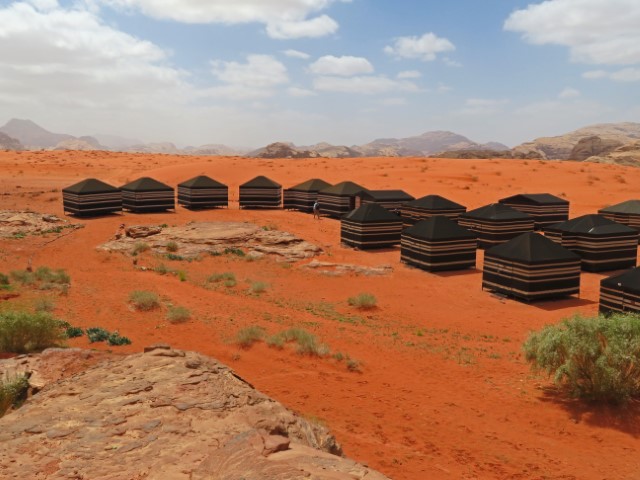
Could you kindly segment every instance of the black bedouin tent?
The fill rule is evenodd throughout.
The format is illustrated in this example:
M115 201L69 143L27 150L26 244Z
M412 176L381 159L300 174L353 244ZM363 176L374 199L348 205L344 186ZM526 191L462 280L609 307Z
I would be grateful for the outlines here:
M599 214L618 223L623 224L640 231L640 200L633 199L635 200L630 200L598 210L598 214Z
M450 200L439 195L428 195L409 202L403 205L400 209L403 220L405 226L409 226L428 218L441 215L456 221L461 214L466 212L466 207Z
M89 178L68 187L62 189L64 211L77 216L95 216L108 214L122 211L122 192L117 188L95 178Z
M391 211L392 210L400 209L403 205L415 198L402 190L367 190L359 193L358 198L361 204L372 203L376 203L385 208Z
M200 209L220 207L228 207L228 186L225 185L205 175L200 175L178 184L178 203L186 208L195 209Z
M501 199L499 203L509 206L521 212L529 214L534 218L536 230L540 230L547 226L564 221L569 220L569 202L564 199L548 193L541 193L537 194L519 194Z
M350 181L345 181L322 190L318 194L318 200L321 213L333 217L338 218L351 211L356 208L356 198L358 194L368 189Z
M600 281L600 294L599 311L604 314L616 312L626 312L640 314L640 267L634 267L619 274L611 276Z
M137 213L146 212L162 211L175 208L175 193L173 188L167 185L149 177L142 177L121 187L122 195L122 208Z
M373 203L369 203L361 206L341 218L341 241L345 244L362 249L385 248L398 244L401 240L402 224L401 218L377 204Z
M419 222L403 231L401 237L401 261L410 265L429 271L442 271L475 268L477 241L475 233L463 227L459 226L456 222L445 216L434 216Z
M282 194L282 189L281 185L264 176L258 176L239 186L239 206L242 208L278 208L281 206Z
M297 210L305 212L312 212L314 203L318 200L318 192L324 189L331 187L332 185L320 179L311 179L307 181L284 190L283 193L283 208L288 209Z
M630 227L615 222L600 215L592 214L583 216L545 228L545 235L556 242L578 254L582 260L582 269L593 272L628 268L636 265L638 241L638 231Z
M477 234L478 240L478 246L481 248L488 248L505 242L523 233L534 231L534 219L530 215L518 211L506 205L498 203L493 203L462 214L458 217L458 223L462 226L469 229Z
M507 242L489 249L485 251L483 273L482 288L487 289L528 301L555 298L579 294L580 282L580 256L538 233L530 232L518 236Z

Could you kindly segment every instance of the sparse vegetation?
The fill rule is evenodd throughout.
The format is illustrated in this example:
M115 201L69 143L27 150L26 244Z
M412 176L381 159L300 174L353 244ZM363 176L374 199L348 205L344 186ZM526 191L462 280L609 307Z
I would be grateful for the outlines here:
M100 327L91 327L86 329L86 333L90 343L102 342L108 340L110 333L106 330Z
M184 323L188 321L191 317L191 313L186 307L180 306L171 306L168 310L166 316L167 319L170 323L175 324Z
M141 253L148 251L150 247L147 243L143 242L136 242L132 250L131 254L134 256L138 255Z
M164 256L169 260L176 261L182 261L186 259L182 256L174 253L169 253Z
M136 310L144 311L148 311L153 310L160 307L160 300L157 294L153 292L147 291L134 291L130 293L129 298L130 302L132 303Z
M255 281L253 282L252 282L249 288L250 293L255 294L260 294L266 291L268 287L268 284L264 282L260 281Z
M52 312L55 308L55 304L54 300L48 297L40 297L35 300L34 305L34 309L38 312Z
M5 311L0 313L0 352L26 353L60 345L66 340L65 329L62 323L47 312Z
M353 297L350 297L348 300L349 305L353 306L359 309L366 310L375 308L377 304L377 298L373 294L367 293L361 293Z
M245 349L251 347L255 343L264 339L265 335L265 328L258 326L250 326L239 331L236 336L235 343L239 345L240 347Z
M224 272L222 273L215 273L211 275L207 278L207 283L222 283L226 287L234 287L237 283L237 281L234 272Z
M117 331L110 334L107 339L108 344L112 346L117 346L128 345L132 343L130 339L127 337L121 336Z
M267 340L267 344L272 347L281 348L287 343L295 342L296 346L296 350L299 354L304 355L323 357L330 353L329 347L327 345L319 343L315 335L301 328L291 328L278 333Z
M553 376L555 383L572 396L590 401L610 403L621 403L640 395L640 316L617 314L610 317L583 317L578 315L572 318L563 320L561 324L545 326L541 331L530 334L523 347L527 360L536 371L542 371Z
M177 252L179 248L178 244L174 241L171 241L167 243L166 247L167 251L172 252Z
M245 257L245 252L238 248L225 248L223 252L226 255L234 255L240 257Z
M13 378L0 378L0 418L11 408L17 408L26 398L28 391L29 385L27 377L23 375L20 375Z

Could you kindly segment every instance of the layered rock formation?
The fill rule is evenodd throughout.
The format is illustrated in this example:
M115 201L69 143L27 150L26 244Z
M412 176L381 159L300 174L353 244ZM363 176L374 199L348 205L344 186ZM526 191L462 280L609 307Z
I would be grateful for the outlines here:
M385 480L385 476L363 465L342 457L340 447L325 427L307 421L256 390L227 367L212 359L195 353L174 350L164 344L146 348L144 353L123 357L114 357L81 371L75 366L74 374L63 379L50 378L24 406L0 419L0 441L3 453L0 457L0 471L3 478L89 479L93 480L122 479L192 480L247 479L291 480L305 478L321 480ZM77 364L90 364L93 352L75 351L64 353L63 364L67 364L70 356L77 355ZM30 371L30 363L15 366L25 358L0 362L13 372ZM48 362L55 362L55 354L49 354Z
M28 211L0 210L0 237L13 238L30 234L40 234L48 232L55 233L60 233L63 229L72 228L70 229L80 228L82 224L73 224L52 214L44 214Z
M9 150L20 151L24 149L24 147L19 140L15 139L4 133L0 132L0 150Z

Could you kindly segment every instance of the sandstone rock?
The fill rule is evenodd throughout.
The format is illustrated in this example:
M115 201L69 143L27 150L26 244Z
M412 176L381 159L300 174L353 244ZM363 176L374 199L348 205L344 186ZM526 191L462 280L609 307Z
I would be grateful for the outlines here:
M623 145L622 141L611 139L603 139L598 136L590 136L581 139L574 147L569 155L569 159L573 160L582 161L593 156L600 156L608 154L617 148Z
M162 232L162 228L158 226L134 226L126 227L125 230L126 236L134 239L141 238L145 238L154 235L156 235Z
M310 423L254 389L235 375L229 368L212 359L195 353L173 350L165 345L147 347L148 352L124 357L103 355L102 362L80 370L74 368L72 376L54 375L40 393L29 399L24 406L0 419L0 441L3 453L0 457L0 470L2 478L90 479L94 480L121 479L193 480L248 479L291 480L305 478L321 480L386 479L383 475L355 462L343 458L334 438L324 427ZM30 368L37 364L42 372L48 363L61 369L95 360L96 353L74 349L45 351L42 356L32 355L0 362L0 369L9 364ZM156 356L156 352L173 353L177 356Z
M297 149L294 145L282 142L276 142L267 146L256 153L250 153L249 156L254 156L258 158L315 158L321 156L315 151Z
M96 148L96 146L86 141L78 139L71 139L62 141L55 145L54 150L64 150L85 151L89 151L98 150L101 148Z
M17 234L36 234L46 232L52 232L56 227L67 228L81 228L82 224L73 224L54 215L50 214L45 214L29 211L0 210L0 237L13 237Z
M24 150L24 146L20 142L20 141L0 131L0 149L5 150L10 150L19 151Z
M359 265L324 262L314 260L309 263L302 265L301 268L310 269L317 271L325 275L333 275L338 276L350 273L367 276L376 276L387 275L393 272L393 267L390 265L383 265L372 267Z

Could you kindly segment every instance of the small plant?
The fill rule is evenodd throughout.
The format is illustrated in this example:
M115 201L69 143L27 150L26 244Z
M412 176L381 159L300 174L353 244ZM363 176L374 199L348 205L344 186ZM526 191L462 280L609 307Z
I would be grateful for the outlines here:
M252 282L249 288L250 293L255 294L260 294L266 291L268 287L268 284L264 282L258 281L254 281L256 282Z
M126 337L122 336L121 337L117 331L110 334L109 335L107 339L108 344L112 346L116 346L129 345L132 343L130 339Z
M17 270L12 272L11 270L10 275L13 280L23 285L33 285L36 281L34 273L26 270Z
M377 303L377 299L373 294L367 293L361 293L356 296L348 298L348 304L362 310L372 309L376 307Z
M238 248L229 248L229 247L224 249L223 253L226 255L234 255L239 257L243 257L246 255L245 252Z
M40 297L35 300L34 305L34 309L38 312L52 312L55 308L55 302L51 298L45 297Z
M151 248L150 247L147 243L143 242L136 242L131 252L132 255L135 256L139 255L139 254L147 251Z
M66 329L66 336L69 338L77 338L83 336L85 332L82 328L79 327L69 326Z
M263 231L273 231L278 229L278 226L275 224L270 223L261 227Z
M176 274L178 278L181 282L185 282L187 279L187 274L185 271L181 270L180 270L176 272Z
M237 334L235 343L239 345L242 348L246 349L250 348L253 344L264 339L265 335L265 328L258 326L251 326L240 330Z
M345 363L348 370L353 372L357 372L361 371L361 362L358 361L347 356L346 362Z
M536 371L543 371L553 376L556 383L574 397L598 402L619 403L640 396L640 316L629 314L616 314L608 318L603 316L593 317L583 317L578 315L572 318L563 320L561 324L545 326L541 331L530 334L523 347L526 359Z
M177 252L179 248L178 244L174 241L171 241L167 243L166 247L167 251L172 252Z
M169 260L176 261L180 261L184 260L184 257L180 255L173 253L169 253L164 256Z
M70 277L66 271L62 269L58 269L54 270L46 266L38 267L34 273L35 279L44 284L70 284Z
M169 322L173 324L177 324L187 322L191 318L191 314L189 310L185 307L181 306L171 306L167 312L166 317Z
M146 311L153 310L160 307L160 301L158 296L156 293L148 291L134 291L130 293L129 298L130 301L137 310Z
M317 338L309 332L300 328L290 328L290 329L280 332L267 340L268 345L278 348L282 348L286 343L295 342L297 354L305 355L323 357L329 354L329 348L324 344L318 343Z
M10 280L8 275L1 273L0 274L0 289L8 287L10 284Z
M100 327L90 327L92 328L87 328L86 333L90 343L103 342L107 340L110 336L110 332Z
M222 282L225 287L232 287L236 285L237 281L234 272L224 272L222 273L218 273L210 275L207 279L207 283L218 283Z
M165 275L172 272L164 263L161 263L153 269L157 273L161 275Z
M26 399L28 391L29 385L27 377L23 375L19 375L14 378L0 378L0 418L11 408L17 408Z
M33 313L21 311L5 311L0 313L0 352L27 353L61 345L66 338L65 331L62 323L47 312L39 312Z

